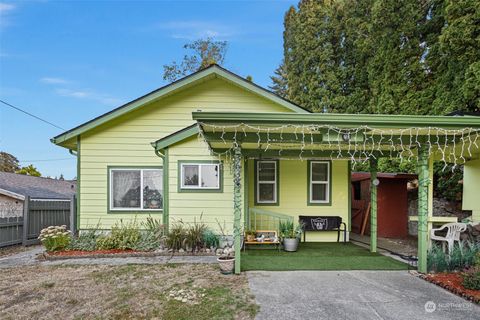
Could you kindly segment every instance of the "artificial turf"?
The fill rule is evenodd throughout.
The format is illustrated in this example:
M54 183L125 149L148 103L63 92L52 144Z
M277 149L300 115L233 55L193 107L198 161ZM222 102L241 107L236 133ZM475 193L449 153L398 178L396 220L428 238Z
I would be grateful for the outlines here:
M368 249L349 243L344 244L340 243L320 243L309 242L305 243L300 243L297 252L291 252L263 249L247 249L246 252L242 251L241 258L242 271L257 270L279 271L298 270L407 270L409 265L377 253L371 253Z

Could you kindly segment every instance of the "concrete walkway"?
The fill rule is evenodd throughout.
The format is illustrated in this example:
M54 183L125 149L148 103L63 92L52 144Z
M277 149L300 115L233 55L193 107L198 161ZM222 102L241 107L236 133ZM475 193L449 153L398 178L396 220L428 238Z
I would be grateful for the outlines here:
M277 272L253 271L247 273L250 287L261 309L256 319L353 319L357 320L366 319L404 319L408 320L421 319L463 319L478 319L480 312L480 307L452 294L437 286L429 283L405 271L295 271Z
M87 258L69 259L49 261L37 260L36 256L44 251L43 247L37 246L29 250L15 254L0 258L0 269L7 268L31 265L115 265L138 264L155 264L178 263L216 263L217 256L176 256L134 257L104 258Z

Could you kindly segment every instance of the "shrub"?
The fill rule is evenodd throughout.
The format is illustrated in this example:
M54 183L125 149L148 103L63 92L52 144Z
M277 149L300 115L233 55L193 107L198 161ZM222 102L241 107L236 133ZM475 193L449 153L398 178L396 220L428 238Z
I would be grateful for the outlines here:
M185 245L186 236L186 232L182 224L180 223L175 223L170 229L170 231L166 238L166 243L168 247L169 248L175 251L180 249L184 247Z
M463 281L462 284L465 288L473 290L480 290L480 268L478 267L473 267L475 268L471 268L462 274Z
M203 223L198 223L195 221L191 226L190 224L186 230L185 243L185 245L193 251L197 251L204 246L203 235L204 233L207 228L205 224Z
M71 240L71 233L64 224L61 226L50 226L41 230L40 234L38 238L45 247L46 251L56 251L63 250L67 248Z
M103 250L118 249L126 250L129 249L135 249L141 241L141 233L138 226L136 220L124 224L122 219L120 223L116 223L112 228L110 234L97 238L96 243L97 249Z
M143 230L141 233L141 238L135 249L141 251L151 251L159 248L162 244L165 239L165 234L164 225L158 220L149 217L146 221L142 223Z
M207 228L206 228L203 233L203 242L204 246L208 248L215 247L215 248L218 247L219 243L219 236L212 231L211 229Z
M98 230L96 229L93 229L89 230L81 231L77 237L73 237L68 247L68 249L72 250L93 251L96 249L96 241L98 237Z
M450 254L444 253L441 246L433 244L427 255L427 266L429 271L442 272L449 271L462 270L475 265L476 258L480 251L480 246L472 242L462 243L461 242L462 250L456 243Z

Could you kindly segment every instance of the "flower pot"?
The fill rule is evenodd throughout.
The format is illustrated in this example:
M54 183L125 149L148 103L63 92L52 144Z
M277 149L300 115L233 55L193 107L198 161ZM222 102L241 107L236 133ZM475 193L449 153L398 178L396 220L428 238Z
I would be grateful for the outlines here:
M255 241L255 235L249 234L245 237L247 237L247 242L251 242Z
M293 252L297 251L299 240L298 238L285 238L283 241L283 246L285 251L292 252Z
M219 264L220 268L222 274L232 274L234 270L235 262L235 258L233 257L218 257L217 260Z

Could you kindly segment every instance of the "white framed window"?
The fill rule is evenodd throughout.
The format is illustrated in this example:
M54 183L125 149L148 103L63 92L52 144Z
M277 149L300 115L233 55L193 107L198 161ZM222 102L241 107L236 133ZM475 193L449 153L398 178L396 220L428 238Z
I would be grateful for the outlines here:
M221 170L220 163L195 163L185 162L180 164L180 190L221 190Z
M109 168L109 211L163 211L163 169L159 168L118 168Z
M256 162L256 202L259 204L278 204L278 162L274 160L260 160Z
M309 161L309 203L314 204L326 204L330 202L330 161Z

